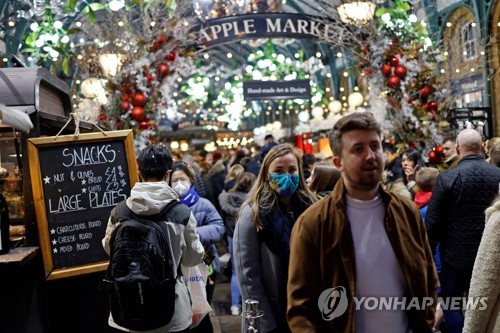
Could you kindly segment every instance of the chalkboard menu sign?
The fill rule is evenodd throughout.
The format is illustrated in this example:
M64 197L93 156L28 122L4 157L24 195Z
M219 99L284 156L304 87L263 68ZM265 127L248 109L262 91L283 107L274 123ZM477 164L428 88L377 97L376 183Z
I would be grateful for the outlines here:
M28 139L28 149L34 201L41 248L43 253L46 276L51 279L83 274L103 270L107 267L108 256L104 250L101 241L104 236L110 212L115 205L129 197L131 188L137 180L137 170L133 145L133 138L130 130L99 133L83 134L76 137L72 135Z

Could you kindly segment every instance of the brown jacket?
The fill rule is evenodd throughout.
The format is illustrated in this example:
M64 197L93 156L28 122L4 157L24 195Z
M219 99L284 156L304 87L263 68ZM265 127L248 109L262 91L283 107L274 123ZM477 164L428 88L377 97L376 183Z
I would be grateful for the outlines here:
M287 318L292 332L340 332L344 333L356 332L355 325L354 301L356 282L354 247L349 222L346 214L345 189L342 177L330 195L313 205L300 216L292 230L288 286L288 301ZM433 306L428 307L423 311L409 310L408 317L410 326L414 332L430 332L434 321L434 313L437 295L436 290L439 284L431 250L429 246L425 229L420 213L416 205L408 199L381 189L380 194L386 207L384 223L389 238L402 271L406 284L406 297L418 297L420 302L422 297L433 297ZM318 304L318 298L325 289L344 286L347 292L348 306L346 313L330 321L323 320Z

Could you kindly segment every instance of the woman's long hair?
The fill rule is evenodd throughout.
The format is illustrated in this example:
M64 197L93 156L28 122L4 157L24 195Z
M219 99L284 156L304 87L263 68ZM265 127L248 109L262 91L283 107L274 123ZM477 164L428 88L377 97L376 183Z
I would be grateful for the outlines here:
M414 162L414 167L418 165L419 165L420 169L426 166L421 154L418 150L409 148L405 150L401 156L406 155L410 160ZM408 181L405 173L403 169L403 178L405 185L406 183L407 185Z
M268 179L266 180L269 174L269 166L275 159L288 154L292 154L296 157L299 173L299 184L296 192L301 200L308 204L318 201L316 195L311 192L307 186L303 174L302 163L301 159L291 144L285 143L274 146L266 155L262 163L256 182L250 191L247 199L242 206L243 208L247 203L251 207L253 215L253 221L257 231L258 230L262 229L262 223L260 217L260 213L265 214L269 212L274 207L278 205L279 195L270 187Z
M238 178L239 175L244 172L244 167L240 164L234 164L229 170L229 171L226 177L225 178L224 182L227 183Z
M256 178L256 177L253 173L249 172L244 172L239 175L233 188L228 191L231 192L239 192L248 193L251 189L255 182Z
M316 163L315 163L313 167L314 173L309 187L312 192L317 193L328 191L332 191L341 176L341 172L335 167L331 161L321 161Z

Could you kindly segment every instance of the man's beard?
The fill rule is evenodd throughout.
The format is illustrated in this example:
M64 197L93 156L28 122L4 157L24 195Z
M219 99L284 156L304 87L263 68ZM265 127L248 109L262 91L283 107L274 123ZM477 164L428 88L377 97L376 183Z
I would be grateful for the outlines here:
M375 170L375 175L366 175L363 171L362 173L357 181L353 181L348 173L346 173L346 177L348 178L351 185L355 188L359 190L372 190L378 187L380 183L382 176L382 171L380 167L374 164L370 166L365 166L363 169L364 171L369 170Z

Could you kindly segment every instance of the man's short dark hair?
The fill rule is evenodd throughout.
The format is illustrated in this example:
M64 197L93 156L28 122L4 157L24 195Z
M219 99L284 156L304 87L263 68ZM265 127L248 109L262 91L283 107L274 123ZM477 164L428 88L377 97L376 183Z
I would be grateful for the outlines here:
M139 171L141 175L144 179L154 178L159 180L165 177L168 171L172 170L173 160L170 151L167 147L163 146L150 145L142 150L139 154L137 159Z
M391 152L389 153L393 154L397 152L397 149L395 145L391 143L387 142L382 142L382 147L384 152Z
M456 144L456 137L454 136L445 136L442 141L442 144L444 144L449 141L455 144Z
M368 131L372 130L377 132L380 137L382 136L382 130L381 125L377 122L372 113L368 112L356 112L343 117L337 122L332 129L329 134L330 146L335 156L340 156L343 148L343 144L341 140L343 134L350 131L357 130L364 130Z

